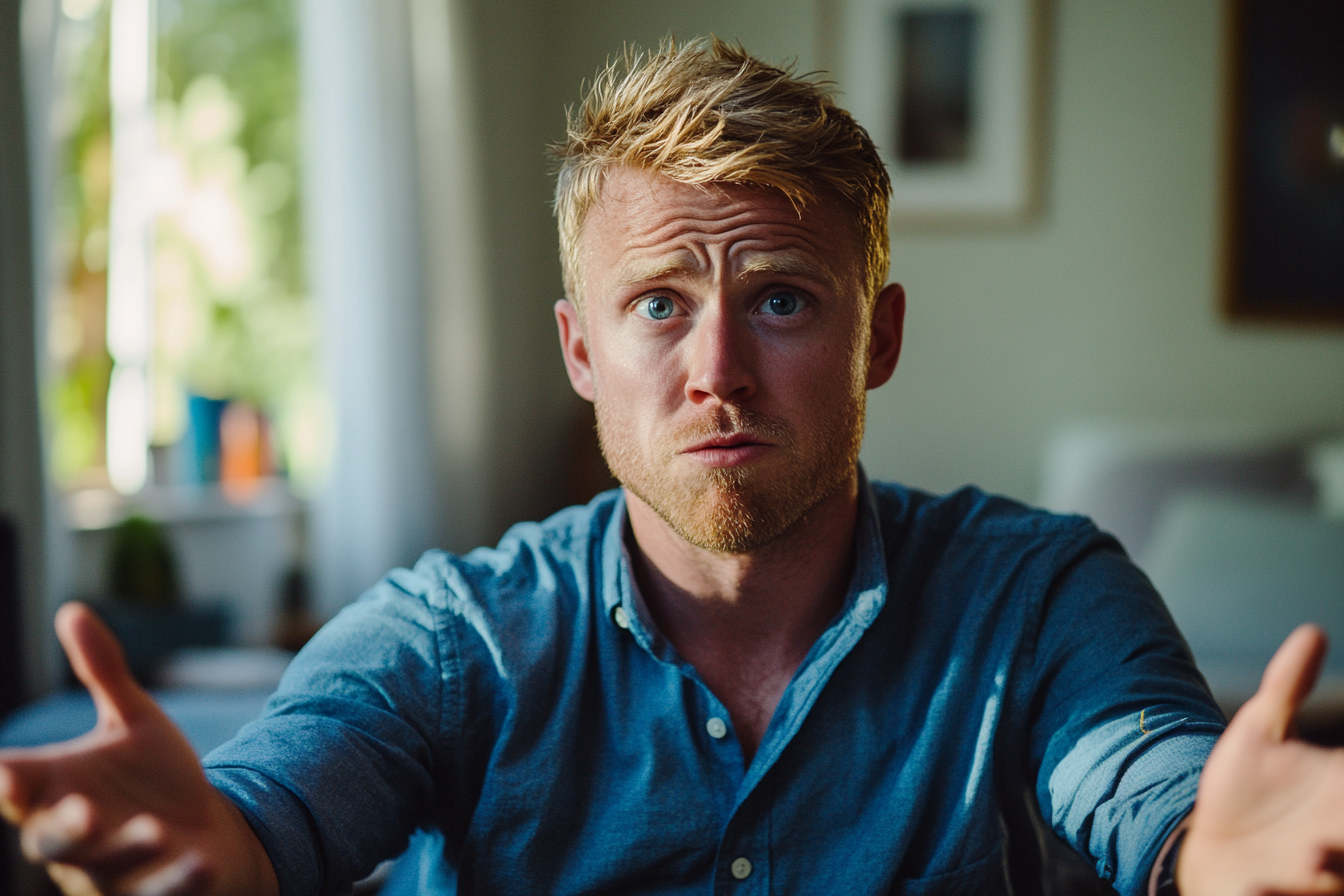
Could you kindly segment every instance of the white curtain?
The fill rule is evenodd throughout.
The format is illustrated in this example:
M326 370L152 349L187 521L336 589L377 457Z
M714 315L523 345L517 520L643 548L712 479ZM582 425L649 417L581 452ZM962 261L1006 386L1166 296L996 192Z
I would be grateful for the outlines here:
M476 227L461 72L455 71L450 0L301 0L301 49L307 141L306 209L310 280L321 319L325 367L335 407L334 459L328 481L312 503L310 542L317 610L327 615L349 602L393 566L411 564L424 549L474 537L480 515L481 386L485 360L477 311L481 292L472 247Z
M305 170L309 284L317 303L324 368L334 407L334 449L328 478L311 504L310 545L317 609L325 616L349 602L392 566L408 564L434 542L434 499L424 367L422 280L419 271L414 132L406 6L384 0L301 0L301 59L306 143Z

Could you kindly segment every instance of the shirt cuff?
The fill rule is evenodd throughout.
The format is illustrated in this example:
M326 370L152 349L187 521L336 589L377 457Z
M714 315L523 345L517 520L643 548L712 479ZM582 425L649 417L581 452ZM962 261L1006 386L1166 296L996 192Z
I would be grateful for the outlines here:
M1179 821L1166 840L1161 849L1150 873L1147 891L1148 896L1180 896L1176 886L1175 875L1176 862L1182 841L1188 828L1189 818L1188 814Z

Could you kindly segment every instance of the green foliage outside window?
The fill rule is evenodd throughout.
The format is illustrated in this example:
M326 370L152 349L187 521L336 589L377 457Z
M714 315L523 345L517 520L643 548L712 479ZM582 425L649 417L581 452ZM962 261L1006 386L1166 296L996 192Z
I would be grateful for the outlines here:
M58 481L72 486L98 479L93 473L103 462L107 388L112 365L105 344L107 233L111 178L110 101L108 93L109 21L105 7L82 20L64 20L57 67L64 80L52 116L65 146L55 184L54 237L58 281L51 297L48 351L58 371L47 397L53 420L50 465Z
M299 479L311 478L321 463L325 410L317 374L314 316L305 281L300 209L301 161L296 20L293 4L274 0L157 0L155 193L158 213L154 252L153 445L190 443L188 396L244 402L270 419L281 465ZM107 227L112 174L108 79L110 0L67 1L80 15L63 21L61 66L67 77L56 120L64 135L56 208L58 285L52 300L50 351L57 371L47 395L53 420L52 470L67 488L102 484L107 384L111 366L105 345Z

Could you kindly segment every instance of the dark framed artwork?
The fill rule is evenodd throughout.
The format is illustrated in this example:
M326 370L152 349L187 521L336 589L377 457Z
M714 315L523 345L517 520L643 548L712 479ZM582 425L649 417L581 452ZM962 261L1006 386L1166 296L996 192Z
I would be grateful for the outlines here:
M1233 320L1318 322L1344 325L1344 3L1339 0L1237 0L1233 5L1230 90L1228 190L1229 210L1224 246L1224 308Z

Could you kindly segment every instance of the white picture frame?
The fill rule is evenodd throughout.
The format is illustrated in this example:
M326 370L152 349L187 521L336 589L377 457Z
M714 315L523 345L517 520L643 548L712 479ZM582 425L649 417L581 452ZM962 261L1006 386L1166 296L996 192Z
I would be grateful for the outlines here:
M837 0L831 8L839 11L838 53L831 66L840 88L839 102L868 130L887 164L893 183L891 222L896 229L965 224L1014 225L1034 218L1039 206L1039 71L1042 36L1040 0ZM902 95L902 29L912 13L967 11L974 20L974 39L970 41L969 92L970 103L968 148L962 160L904 163L895 148Z

